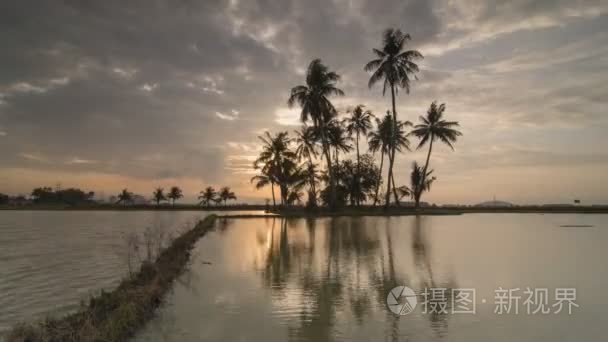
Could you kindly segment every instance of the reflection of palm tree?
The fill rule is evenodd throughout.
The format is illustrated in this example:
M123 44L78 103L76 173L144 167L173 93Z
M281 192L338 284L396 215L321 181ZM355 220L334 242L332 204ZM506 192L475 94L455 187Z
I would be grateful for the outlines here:
M423 287L426 289L439 288L445 288L445 298L446 308L445 310L449 312L452 301L453 290L457 287L454 281L450 281L446 284L438 284L434 277L430 255L430 249L428 241L426 241L422 227L424 218L421 216L416 215L413 222L412 237L412 247L414 262L418 271L422 278ZM433 311L427 308L430 312L428 312L428 316L432 328L440 336L446 333L448 326L448 314L440 310Z
M430 259L427 247L428 244L425 240L422 230L422 217L417 215L414 219L413 224L414 226L412 230L413 234L412 239L412 248L415 265L417 266L418 270L424 273L423 279L425 279L425 285L429 287L436 287L435 281L434 281Z
M454 288L454 282L438 283L432 268L429 242L425 239L423 226L424 218L418 217L413 221L411 246L399 245L400 239L396 239L396 222L389 218L374 218L381 224L384 219L385 229L373 229L366 218L336 218L325 220L293 220L274 218L269 225L265 247L267 251L264 256L261 277L263 286L282 298L289 293L289 304L301 308L298 325L288 325L289 340L332 341L335 337L334 327L338 319L348 319L341 316L351 314L356 323L362 323L374 307L386 305L387 294L396 286L412 284L407 275L399 271L403 260L399 258L398 247L411 248L416 269L420 276L423 286ZM386 316L388 340L398 341L401 333L408 323L387 309ZM427 315L433 330L440 335L446 332L448 315L434 313ZM366 291L362 284L371 284L376 291ZM302 289L301 293L294 297L293 288ZM318 260L319 253L328 257Z
M403 51L405 44L411 39L409 34L403 34L400 30L388 29L384 32L383 39L383 46L382 50L372 49L377 58L367 63L364 69L369 72L373 71L368 84L370 88L380 80L384 80L383 87L383 96L388 88L390 88L391 94L393 121L397 123L397 116L395 100L396 95L399 88L403 88L408 94L410 87L410 78L419 70L414 60L422 58L422 55L416 50ZM389 203L395 153L396 146L393 146L389 152L389 168L387 181L386 202L385 206L388 207ZM397 194L395 193L395 202L398 202Z

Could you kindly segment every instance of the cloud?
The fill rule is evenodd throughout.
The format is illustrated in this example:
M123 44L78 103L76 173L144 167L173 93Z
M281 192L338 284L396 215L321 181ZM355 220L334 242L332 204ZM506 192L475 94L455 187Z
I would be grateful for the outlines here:
M159 86L159 84L157 83L145 83L138 88L140 89L147 92L151 92L158 88Z
M159 179L187 180L187 184L236 183L252 196L264 196L251 189L247 168L260 147L256 137L265 131L291 130L299 124L299 109L285 106L291 87L304 83L305 69L312 58L320 58L343 78L339 84L347 96L333 101L340 111L360 102L380 116L390 107L390 101L377 86L369 91L363 65L373 57L371 49L381 46L381 32L387 27L399 27L413 36L407 47L420 50L427 57L420 62L419 81L413 82L411 94L399 93L397 105L400 118L414 121L435 100L447 103L449 119L461 121L465 135L457 147L458 154L445 155L445 168L436 172L465 178L459 159L475 166L494 159L523 167L533 160L566 160L605 144L607 75L604 71L608 65L606 2L589 0L445 1L360 0L262 1L159 1L152 4L142 1L65 2L25 0L4 7L0 15L4 28L0 80L0 158L3 169L34 171L21 174L44 179L45 172L57 178L96 173L103 175L109 187L129 180L143 188ZM542 147L540 152L485 150L483 146L495 146L497 140ZM397 162L406 169L412 159L425 157L413 152ZM406 179L405 171L397 174L399 183ZM579 179L588 173L581 165ZM442 195L442 185L432 191ZM82 182L95 179L82 176ZM520 153L525 162L514 157Z
M284 107L276 108L274 112L275 116L275 122L283 126L296 126L301 124L299 120L300 118L300 110L296 108L292 108L292 109Z
M74 157L66 162L66 164L96 164L100 161L95 160L83 159L76 157Z
M116 67L112 69L113 72L119 76L124 78L129 79L133 78L137 72L137 70L135 69L131 69L127 68L125 69L117 67Z
M215 113L217 117L223 120L232 121L233 121L239 118L239 112L233 109L230 113L226 114L222 113L218 111Z
M42 156L34 154L28 153L21 153L19 156L27 160L38 162L47 163L50 161L48 159Z

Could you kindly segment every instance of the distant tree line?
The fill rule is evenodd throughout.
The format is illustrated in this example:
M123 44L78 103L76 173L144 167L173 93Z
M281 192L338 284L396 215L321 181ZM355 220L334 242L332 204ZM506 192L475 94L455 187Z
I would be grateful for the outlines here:
M24 196L18 196L12 197L6 194L0 193L0 205L12 204L16 203L21 204L31 203L40 204L65 204L70 205L89 204L98 203L93 199L95 194L93 191L86 192L76 188L60 189L54 189L50 187L40 187L32 190L29 199ZM232 191L230 187L224 186L217 191L211 185L200 192L198 204L208 207L222 204L226 207L229 200L237 200L236 194ZM173 207L179 199L183 198L183 192L181 188L177 186L172 186L167 193L161 186L154 189L150 200L158 206L165 202L169 202ZM125 188L118 194L109 198L110 204L116 204L125 206L136 204L138 199L148 202L143 196L137 195Z
M62 204L75 205L79 204L92 203L95 193L92 191L86 192L78 188L56 189L49 187L40 187L32 190L31 194L31 198L34 203L41 204Z
M224 186L217 192L213 187L209 186L200 192L198 204L208 207L221 204L227 205L227 201L232 200L236 200L237 198L235 194L230 187ZM183 192L181 188L177 186L172 186L167 193L164 188L160 187L155 188L152 194L152 199L157 206L159 206L164 202L170 202L173 207L179 199L183 198ZM122 204L124 205L133 204L134 198L134 194L125 188L117 196L116 204Z

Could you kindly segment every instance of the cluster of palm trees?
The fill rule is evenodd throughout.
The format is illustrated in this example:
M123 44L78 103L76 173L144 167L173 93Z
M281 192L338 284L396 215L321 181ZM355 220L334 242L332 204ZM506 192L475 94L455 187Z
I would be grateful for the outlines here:
M273 204L276 205L275 188L279 190L281 205L290 205L301 201L305 188L308 195L307 205L314 207L320 198L331 209L348 202L352 205L360 205L369 199L374 206L383 203L387 208L391 203L391 195L396 206L404 196L410 197L418 207L423 192L430 190L431 185L436 179L429 168L433 142L437 141L447 144L451 149L460 135L457 122L444 120L445 104L432 103L427 112L414 127L410 121L399 121L396 109L396 98L400 89L409 94L411 81L419 70L416 60L424 58L417 50L403 50L411 37L397 29L389 29L384 32L382 49L373 49L376 58L365 65L364 70L370 72L369 89L382 81L384 95L390 89L392 109L379 119L363 105L358 105L347 111L347 117L341 120L330 98L345 95L337 85L341 77L331 70L318 59L313 60L308 67L304 84L293 87L287 102L290 107L300 106L302 128L295 132L295 138L291 138L288 132L280 132L273 136L267 132L259 138L263 144L262 151L253 166L259 173L251 179L257 188L271 186ZM410 175L410 185L397 187L395 183L394 170L396 154L410 149L409 136L420 139L416 149L429 145L426 161L423 167L414 162ZM340 154L347 154L354 149L357 160L339 160ZM360 140L367 140L369 153L360 154ZM381 178L385 156L388 161L388 169L386 179ZM380 168L374 165L375 152L380 152ZM325 169L321 171L316 160L325 160ZM384 194L380 193L381 183L387 183Z
M153 199L158 207L162 201L171 201L174 207L176 201L183 197L182 189L177 186L172 186L167 194L164 193L164 189L160 187L156 188L153 192Z
M204 205L208 207L214 204L219 204L223 203L225 207L228 200L236 200L237 198L235 194L231 189L232 188L226 186L217 191L211 186L200 192L200 196L197 198L200 200L199 205ZM174 206L176 201L183 197L183 193L181 188L177 186L172 186L166 194L164 188L159 187L154 190L152 200L157 204L155 205L160 206L161 202L168 201ZM117 203L121 203L126 206L128 204L133 202L135 195L127 189L123 189L117 197Z
M174 206L176 201L183 197L182 189L177 186L170 187L169 193L165 193L163 188L159 187L154 190L152 199L155 201L158 207L162 201L170 201ZM125 188L117 195L118 200L116 204L121 203L126 206L128 204L133 202L135 198L134 193L129 191Z
M213 203L218 205L223 202L224 206L226 206L228 200L238 200L235 194L228 186L222 187L218 192L212 187L210 186L201 191L198 197L199 201L199 205L203 205L209 208Z

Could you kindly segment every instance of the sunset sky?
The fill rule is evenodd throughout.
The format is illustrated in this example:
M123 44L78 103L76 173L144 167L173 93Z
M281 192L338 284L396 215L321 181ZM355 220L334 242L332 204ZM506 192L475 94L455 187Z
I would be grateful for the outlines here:
M380 116L390 107L390 97L382 97L381 88L368 89L364 64L373 58L371 48L380 48L382 31L393 26L413 36L408 48L419 50L426 57L420 63L419 81L413 82L411 93L400 92L396 103L400 119L416 122L434 100L447 104L446 119L460 122L463 134L453 152L443 145L435 149L430 163L439 179L425 200L438 203L475 203L496 198L517 203L571 203L575 197L586 203L608 203L608 10L608 1L565 0L461 1L296 0L266 1L243 0L221 1L3 1L0 5L0 193L27 194L36 186L80 187L110 196L124 188L149 197L154 187L182 186L188 203L206 186L231 186L241 201L261 202L270 192L255 190L249 181L253 173L251 165L260 148L256 136L266 131L295 130L300 112L285 105L291 87L304 83L305 68L316 57L343 76L339 85L347 95L333 101L340 111L361 103ZM398 155L395 168L398 185L406 183L411 161L424 161L426 150Z

